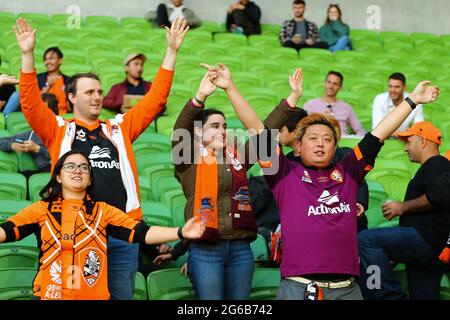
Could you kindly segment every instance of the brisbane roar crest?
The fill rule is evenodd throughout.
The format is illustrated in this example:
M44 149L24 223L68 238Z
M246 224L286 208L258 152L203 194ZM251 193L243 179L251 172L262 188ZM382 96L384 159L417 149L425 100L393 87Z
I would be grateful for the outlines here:
M92 287L98 279L104 267L105 262L104 257L104 253L97 248L91 248L87 248L83 250L79 253L79 260L82 267L82 277L89 287Z

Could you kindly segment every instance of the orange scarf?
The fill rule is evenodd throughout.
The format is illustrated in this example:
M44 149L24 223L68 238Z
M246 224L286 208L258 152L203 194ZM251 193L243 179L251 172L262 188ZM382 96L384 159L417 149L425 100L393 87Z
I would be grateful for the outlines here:
M218 194L218 165L214 152L201 145L197 164L194 205L194 216L204 221L206 225L206 229L200 241L210 242L214 243L220 241L220 234L218 228L218 212L217 208ZM237 151L232 152L227 147L225 151L228 164L229 162L232 176L231 200L232 220L232 226L236 229L248 229L256 231L257 227L252 211L245 165L240 163L237 155Z

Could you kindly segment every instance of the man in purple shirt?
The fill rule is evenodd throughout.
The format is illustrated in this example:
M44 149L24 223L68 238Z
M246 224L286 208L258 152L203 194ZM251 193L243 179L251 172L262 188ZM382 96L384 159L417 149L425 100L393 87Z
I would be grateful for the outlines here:
M314 112L325 113L329 114L338 120L341 127L343 137L344 136L350 134L349 126L357 136L364 136L365 132L352 107L347 103L336 98L339 91L342 87L343 81L343 77L341 73L336 71L329 71L324 83L324 95L320 98L313 99L307 102L303 107L309 114Z
M396 130L411 112L417 104L435 101L438 94L438 88L426 86L427 82L421 82L410 97L400 104L401 108L394 111L371 132L366 134L359 144L341 160L336 163L332 162L336 149L337 133L327 114L313 114L301 120L296 131L296 150L301 156L301 163L288 160L279 149L279 166L276 174L266 175L266 179L273 192L279 208L283 239L282 244L283 258L281 264L281 281L278 299L362 299L361 291L354 277L359 277L358 248L356 224L357 187L365 175L374 165L375 159L385 140Z

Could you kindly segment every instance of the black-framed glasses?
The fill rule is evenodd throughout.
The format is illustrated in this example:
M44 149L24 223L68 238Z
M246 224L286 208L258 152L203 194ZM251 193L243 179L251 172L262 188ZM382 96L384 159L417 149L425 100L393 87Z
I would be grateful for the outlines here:
M71 173L75 172L77 168L83 173L89 173L90 171L90 167L89 165L85 163L77 164L73 162L68 162L63 165L64 170L70 173Z

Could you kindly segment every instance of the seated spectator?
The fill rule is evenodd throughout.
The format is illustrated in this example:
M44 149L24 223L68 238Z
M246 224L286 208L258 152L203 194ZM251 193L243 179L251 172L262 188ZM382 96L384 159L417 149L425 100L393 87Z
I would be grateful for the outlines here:
M61 73L60 68L63 62L63 54L58 47L49 47L44 53L43 58L45 66L47 70L46 72L37 74L38 84L41 93L50 93L55 95L58 101L58 115L62 115L70 111L65 92L65 87L69 81L69 77Z
M39 172L49 172L51 166L49 153L46 147L36 133L32 130L27 130L29 131L22 132L10 137L5 137L0 139L0 150L7 152L13 152L11 151L29 153L34 159L36 164L37 170L28 170L20 172L28 178L33 174ZM58 110L58 101L55 95L48 93L42 94L42 98L50 110L57 114Z
M405 92L406 86L406 77L401 73L394 73L389 76L388 83L388 92L381 93L375 97L372 108L372 128L375 128L378 124L393 108L398 106L406 97L409 97L409 93ZM418 105L401 125L398 131L405 131L413 124L424 120L422 106Z
M336 97L343 84L343 77L341 73L334 71L330 71L327 75L324 85L324 95L320 98L313 99L307 102L304 106L304 108L309 114L314 112L327 113L339 121L343 136L350 134L350 127L357 136L364 136L365 132L352 107L344 101L338 100Z
M349 35L350 30L348 25L342 22L342 17L341 10L338 4L330 4L328 8L327 14L327 18L324 25L320 29L320 39L328 44L330 52L335 52L339 50L351 50L351 44L350 40Z
M14 77L9 76L5 74L0 74L0 111L3 110L3 114L6 119L9 113L18 110L19 106L20 106L19 95L15 88L15 84L18 84L19 81Z
M294 16L292 19L284 21L280 32L280 42L285 47L290 47L294 48L298 51L303 48L319 48L328 49L328 44L320 40L317 25L314 23L305 19L304 14L306 5L304 0L295 0L293 3L293 12Z
M295 115L291 116L284 127L280 130L279 141L283 146L287 146L293 150L286 154L286 159L301 163L301 157L297 150L296 146L295 131L300 121L307 116L307 114L304 109L296 109ZM364 213L368 208L368 203L369 195L368 186L364 178L358 188L357 204L356 205L358 232L367 229L368 220ZM353 150L347 147L337 147L333 160L333 163L337 163L347 155L347 154ZM341 130L338 122L333 117L334 126L336 129L338 140L340 140Z
M399 227L369 229L359 234L359 244L361 275L361 289L365 299L405 299L406 295L403 291L399 281L395 278L392 263L404 263L406 267L406 273L408 281L409 300L438 300L441 278L447 267L438 260L439 255L445 247L450 231L450 216L448 208L436 208L422 213L405 206L405 202L388 202L383 204L382 208L385 218L389 220L395 217L400 217ZM440 130L434 127L432 123L423 121L416 123L406 131L396 133L406 144L405 149L411 162L421 163L420 167L409 183L404 200L408 202L424 194L436 178L450 172L450 162L438 152L442 137ZM371 287L368 279L373 272L370 267L378 265L381 283L378 288Z
M228 31L233 33L244 34L247 36L255 34L261 34L261 24L260 26L261 11L259 7L253 2L249 0L240 0L236 3L233 3L229 8L227 13L226 22L226 27Z
M112 86L108 94L103 101L103 107L118 112L125 112L134 105L133 99L137 99L139 100L151 89L151 82L144 81L142 77L144 70L143 66L147 58L143 53L135 53L128 55L124 61L124 67L126 75L126 79L122 82Z
M156 12L152 11L146 14L146 19L153 23L157 26L162 28L166 27L166 26L170 28L173 21L178 17L187 20L189 27L192 28L198 27L201 25L201 21L192 10L188 8L183 4L183 0L171 0L171 4L167 5L163 3L159 4Z

